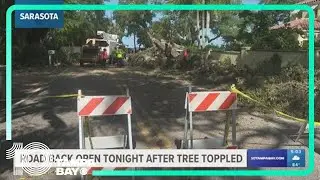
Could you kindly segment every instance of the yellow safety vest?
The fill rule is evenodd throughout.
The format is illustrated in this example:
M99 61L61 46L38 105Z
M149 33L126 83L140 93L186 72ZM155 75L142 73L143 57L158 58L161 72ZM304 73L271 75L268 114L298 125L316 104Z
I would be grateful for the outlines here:
M116 53L116 57L119 58L123 58L123 53L121 51L117 51Z

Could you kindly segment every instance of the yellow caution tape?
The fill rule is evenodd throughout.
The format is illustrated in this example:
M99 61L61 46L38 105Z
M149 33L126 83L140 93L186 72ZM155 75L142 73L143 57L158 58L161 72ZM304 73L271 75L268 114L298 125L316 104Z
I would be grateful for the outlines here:
M62 95L48 96L43 96L43 98L66 98L73 97L77 97L80 95L76 94L65 94L67 95Z
M237 93L238 94L252 101L253 101L266 108L271 109L277 114L284 117L291 119L298 122L303 122L303 123L307 122L307 120L299 118L294 117L277 110L264 104L261 102L245 94L237 89L234 84L231 87L231 92ZM315 122L315 126L320 126L320 122Z
M66 95L61 95L47 96L38 96L36 97L45 98L65 98L78 97L78 94L64 94ZM30 98L14 98L11 100L17 100L28 99ZM7 100L1 99L0 101L5 101Z

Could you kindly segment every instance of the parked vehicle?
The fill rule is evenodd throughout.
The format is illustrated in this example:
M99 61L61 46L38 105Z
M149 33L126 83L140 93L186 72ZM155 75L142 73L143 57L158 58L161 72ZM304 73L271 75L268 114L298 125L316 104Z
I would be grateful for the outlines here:
M82 66L86 63L97 64L105 65L107 60L109 59L105 59L103 53L105 53L106 52L109 57L112 52L118 45L118 37L117 35L105 33L104 31L97 31L97 37L93 38L89 38L86 40L86 44L82 46L81 50L80 65L81 66Z

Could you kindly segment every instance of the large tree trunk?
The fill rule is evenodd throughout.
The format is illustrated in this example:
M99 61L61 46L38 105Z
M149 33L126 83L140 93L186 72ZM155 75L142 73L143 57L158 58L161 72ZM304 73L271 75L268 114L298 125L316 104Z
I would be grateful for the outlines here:
M156 39L153 35L152 36L150 32L147 33L152 42L153 45L164 54L166 49L165 46L166 42L168 45L168 46L171 50L171 55L173 58L177 58L180 55L184 48L183 46L173 43L171 45L168 41L161 39L162 40Z
M164 40L162 39L158 39L153 36L152 31L146 33L149 37L153 45L153 47L144 50L134 54L130 55L128 60L129 64L135 66L150 67L154 68L172 66L170 65L175 65L179 62L175 62L176 60L180 60L181 55L184 48L183 46L178 45L174 43L170 44L169 41ZM167 50L165 44L168 44L168 48Z
M204 31L205 27L205 11L202 11L202 32L201 30L202 34L201 32L202 36L201 40L202 44L201 42L202 46L201 48L202 48L206 47L205 46ZM205 0L203 0L202 3L203 4L205 4Z
M201 46L200 33L200 20L199 13L201 12L197 11L197 25L196 30L197 34L198 48Z
M210 12L208 11L206 11L206 16L207 14L206 21L206 37L210 38L209 37L210 20ZM206 40L209 45L209 42L207 40L206 38Z
M134 46L134 51L136 54L137 49L136 51L136 36L137 35L133 34Z

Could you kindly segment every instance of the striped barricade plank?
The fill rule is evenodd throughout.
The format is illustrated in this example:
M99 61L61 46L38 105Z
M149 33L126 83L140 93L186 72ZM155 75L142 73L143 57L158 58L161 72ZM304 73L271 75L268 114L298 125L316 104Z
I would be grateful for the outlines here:
M131 97L125 96L86 96L78 99L78 115L81 116L98 116L117 115L132 114L131 99Z
M189 111L192 112L217 111L222 110L227 110L236 109L237 99L236 93L233 93L229 91L217 91L215 92L192 92L187 94L187 99L188 97L187 103L189 103Z

